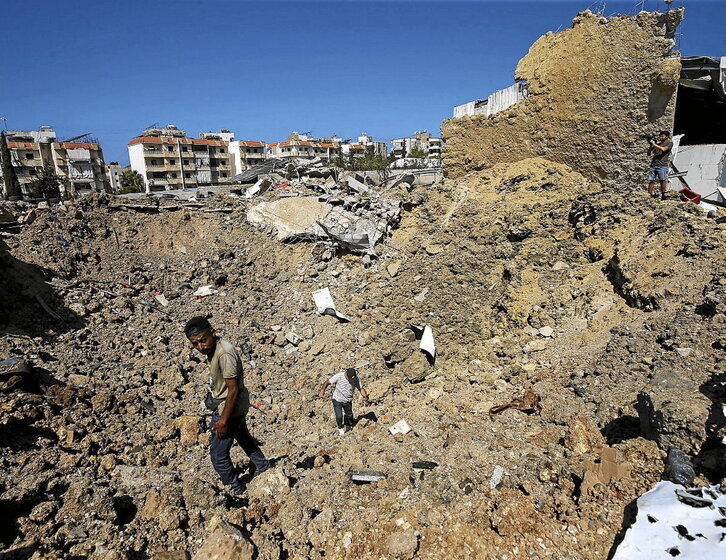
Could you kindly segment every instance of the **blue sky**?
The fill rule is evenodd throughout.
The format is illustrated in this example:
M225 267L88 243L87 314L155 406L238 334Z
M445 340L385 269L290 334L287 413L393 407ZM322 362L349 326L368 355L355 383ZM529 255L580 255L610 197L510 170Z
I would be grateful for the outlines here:
M451 116L452 106L482 97L512 83L515 65L540 35L568 27L578 11L602 9L603 1L520 2L387 0L375 2L360 0L327 1L165 0L75 0L30 0L4 3L0 31L3 60L3 78L0 82L0 116L7 118L8 129L33 129L45 123L54 126L61 139L89 132L102 142L106 161L128 162L126 143L148 125L174 123L193 137L205 130L232 129L238 139L280 141L293 130L325 136L335 133L347 139L364 131L385 142L423 129L438 134L441 121ZM684 55L726 56L726 1L686 1L686 18L680 29L680 47ZM636 13L639 1L605 3L604 14ZM645 9L665 9L663 1L645 0Z

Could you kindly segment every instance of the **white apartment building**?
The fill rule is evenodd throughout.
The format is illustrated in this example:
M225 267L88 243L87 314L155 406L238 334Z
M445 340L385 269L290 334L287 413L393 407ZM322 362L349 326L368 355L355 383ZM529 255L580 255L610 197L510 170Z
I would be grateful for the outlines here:
M392 153L396 159L408 157L414 149L419 149L426 153L428 158L441 158L443 143L441 138L435 138L425 130L420 132L415 132L412 137L400 138L392 140Z
M128 145L131 168L142 175L147 192L162 190L180 189L214 185L234 175L233 161L229 151L229 141L222 140L222 135L232 134L228 132L214 133L203 133L203 138L188 138L185 131L179 129L172 124L163 129L159 128L147 129L138 137L131 140Z
M263 161L267 156L265 149L265 143L260 141L229 141L229 150L233 160L234 170L234 175Z
M56 142L57 135L51 126L42 126L36 131L7 131L6 136L12 164L19 182L23 196L33 196L37 193L30 192L29 184L38 178L45 166L50 166L57 175L67 181L69 193L64 186L60 187L62 195L109 189L109 183L105 174L105 167L101 146L96 142Z

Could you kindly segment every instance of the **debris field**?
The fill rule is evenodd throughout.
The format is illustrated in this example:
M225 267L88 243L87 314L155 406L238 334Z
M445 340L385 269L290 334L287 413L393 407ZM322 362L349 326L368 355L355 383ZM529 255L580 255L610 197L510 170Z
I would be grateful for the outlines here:
M1 231L0 390L0 554L3 558L176 559L380 559L497 558L603 559L616 550L634 516L633 503L669 474L673 457L692 464L696 486L722 485L725 473L726 325L724 214L708 214L670 192L663 202L650 199L641 184L618 188L551 158L523 157L429 181L409 171L372 178L299 161L264 172L236 196L219 194L199 201L138 200L92 195L58 206L6 203ZM193 315L207 315L219 333L240 349L252 404L247 423L275 468L251 480L242 450L232 447L247 487L243 497L229 496L210 465L204 399L207 369L183 335L183 324ZM356 367L372 403L354 399L355 427L342 437L335 426L330 400L316 397L324 379L349 367Z

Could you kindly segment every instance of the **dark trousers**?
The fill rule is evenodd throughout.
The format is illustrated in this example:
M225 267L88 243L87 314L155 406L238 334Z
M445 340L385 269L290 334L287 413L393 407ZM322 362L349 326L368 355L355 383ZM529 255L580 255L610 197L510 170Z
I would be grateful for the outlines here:
M352 402L340 402L334 399L332 400L337 426L339 429L344 427L351 428L353 427L353 419Z
M219 413L214 413L211 418L210 425L211 432L210 447L210 453L212 465L225 485L237 485L239 481L230 456L230 450L235 439L250 459L257 473L262 473L270 468L269 463L260 449L257 441L252 437L247 428L245 416L234 417L229 419L227 427L227 436L223 439L219 438L214 429L215 424L219 421L220 417Z

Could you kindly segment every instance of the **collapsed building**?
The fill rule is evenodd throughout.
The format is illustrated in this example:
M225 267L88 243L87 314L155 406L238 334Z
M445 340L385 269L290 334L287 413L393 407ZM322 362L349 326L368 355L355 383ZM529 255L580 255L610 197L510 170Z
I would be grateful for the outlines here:
M609 122L610 100L595 105L582 123L554 78L573 79L569 55L591 43L610 45L618 63L603 67L621 76L629 61L650 74L626 85L641 103L626 122L662 127L673 100L652 96L664 114L648 122L650 92L672 64L669 39L680 13L602 19L586 13L576 17L573 29L541 38L521 64L532 94L486 121L478 115L447 122L452 178L430 182L405 171L396 177L346 173L319 162L289 160L246 171L237 196L217 195L198 201L161 200L133 201L97 195L49 209L13 202L3 213L0 290L7 296L0 315L0 434L0 553L11 558L175 559L391 558L605 558L616 553L637 499L665 477L704 486L724 479L726 310L723 213L707 214L673 195L656 204L645 196L622 196L636 167L632 132ZM252 404L247 422L275 467L250 481L242 498L228 496L209 464L207 421L198 402L205 389L205 365L189 348L181 328L187 318L203 314L241 350ZM347 367L357 367L373 404L356 406L357 424L346 436L338 436L329 402L314 398L323 379ZM710 531L696 534L696 526L668 527L664 555L677 556L705 542L715 547L724 522L721 494L680 496L710 513ZM624 141L623 172L611 179L608 148L588 162L599 121L611 139ZM493 151L508 129L519 142L537 124L543 132L540 154L524 143L513 154ZM579 94L606 89L601 64L580 68ZM356 230L359 219L375 226Z

